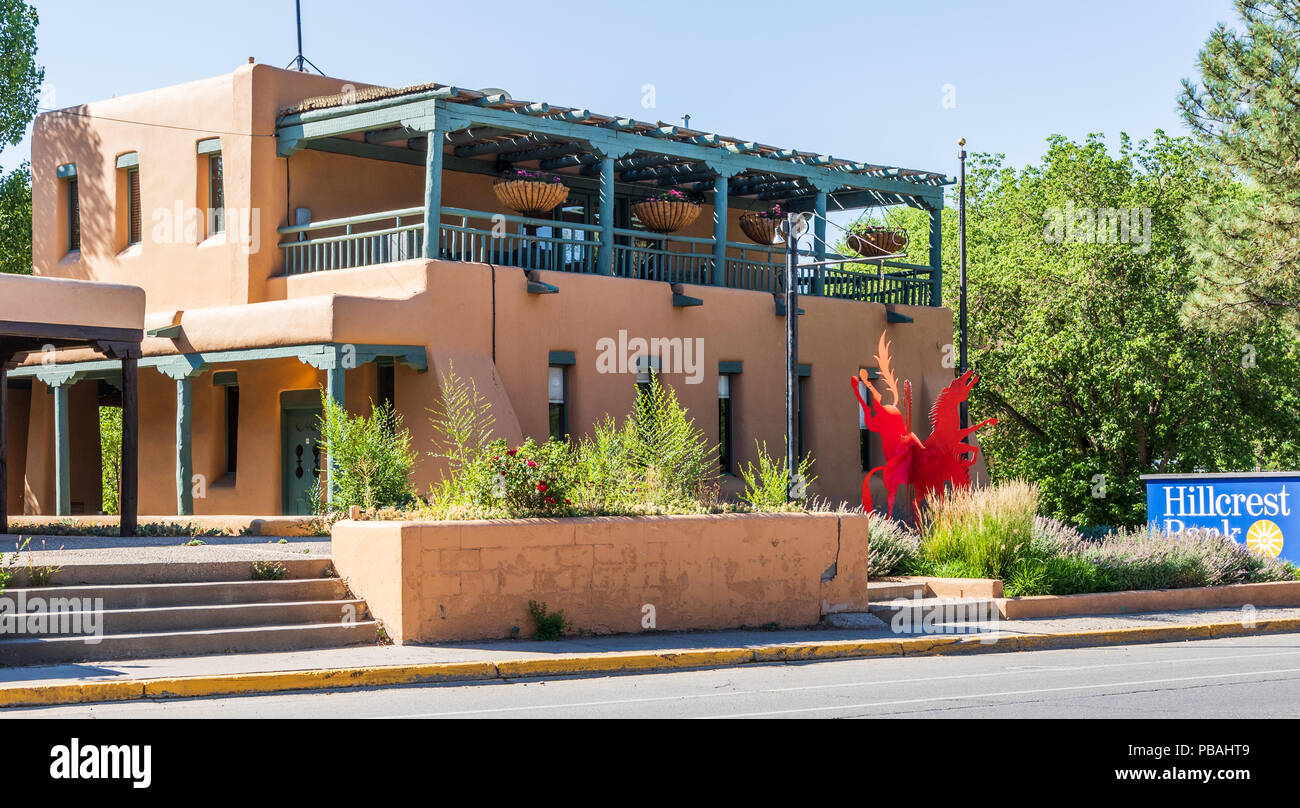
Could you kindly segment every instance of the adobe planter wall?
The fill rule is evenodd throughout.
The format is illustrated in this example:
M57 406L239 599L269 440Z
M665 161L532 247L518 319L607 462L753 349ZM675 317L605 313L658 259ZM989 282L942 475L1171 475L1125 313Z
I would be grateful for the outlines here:
M334 567L398 643L507 638L516 626L524 637L534 632L527 601L545 602L551 611L563 610L574 632L614 633L643 631L644 606L653 606L656 630L724 629L775 623L784 626L810 626L831 611L863 611L867 605L867 517L842 514L724 514L712 515L437 522L339 521L332 531Z
M1026 618L1223 608L1237 608L1249 605L1259 608L1300 606L1300 581L1285 581L1221 586L1156 590L1138 590L1058 596L1032 596L998 599L997 604L1002 619L1022 619Z

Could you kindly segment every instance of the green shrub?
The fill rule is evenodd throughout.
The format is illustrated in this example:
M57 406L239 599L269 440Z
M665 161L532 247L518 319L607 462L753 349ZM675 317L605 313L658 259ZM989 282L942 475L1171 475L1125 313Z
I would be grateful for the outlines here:
M718 474L717 447L709 443L704 433L680 404L674 390L660 383L657 374L651 374L650 384L639 386L632 413L625 424L628 453L640 501L666 507L698 503Z
M287 571L286 566L282 563L274 561L264 561L261 560L252 562L251 569L251 576L252 580L266 581L279 580L285 578Z
M1032 540L1038 503L1038 489L1031 484L1014 480L986 488L956 489L941 498L928 498L922 525L921 551L923 555L938 565L949 565L976 573L972 577L1006 579Z
M898 574L907 574L914 568L918 557L919 537L900 522L873 512L868 517L868 574L870 578L878 578Z
M551 641L560 639L571 626L565 618L562 610L550 614L545 603L540 603L531 599L528 604L528 610L535 626L534 640Z
M436 406L428 410L431 414L430 423L441 445L440 450L428 454L447 461L449 474L445 481L454 487L456 477L461 470L482 457L487 450L495 429L495 418L486 397L480 394L475 379L459 377L454 370L454 364L449 361L447 372L441 375L439 400ZM446 492L453 496L463 491Z
M471 486L470 496L473 503L500 505L511 516L546 515L566 512L572 505L569 495L573 473L573 460L568 442L552 440L540 445L530 437L521 446L510 449L504 440L492 441L487 448L488 454L471 462L466 468L466 483Z
M619 427L611 417L607 417L594 425L591 438L579 440L574 449L574 498L581 508L594 512L603 512L634 504L638 498L637 473L632 459L635 440L631 431Z
M801 457L796 473L800 484L792 489L785 457L775 458L768 454L765 443L755 440L757 465L747 462L739 470L746 487L740 498L756 510L767 511L787 509L791 499L803 499L807 488L817 479L810 471L814 461L810 453Z
M322 393L323 413L321 419L322 444L330 459L330 469L333 479L327 482L334 488L333 508L342 511L354 505L367 509L408 504L413 498L410 476L414 467L415 455L410 446L410 434L402 425L401 417L385 403L372 407L370 415L350 416L343 407Z

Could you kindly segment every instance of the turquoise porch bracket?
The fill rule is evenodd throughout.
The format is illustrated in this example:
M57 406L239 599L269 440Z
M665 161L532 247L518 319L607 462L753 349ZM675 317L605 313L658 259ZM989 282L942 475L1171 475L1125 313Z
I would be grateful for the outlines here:
M56 516L67 516L71 514L70 455L68 404L68 385L61 384L52 388L54 401L55 445L55 482Z
M193 484L193 446L192 435L193 413L193 379L202 373L206 367L199 354L160 357L154 367L161 373L176 381L176 449L175 478L177 497L177 515L182 516L194 515Z

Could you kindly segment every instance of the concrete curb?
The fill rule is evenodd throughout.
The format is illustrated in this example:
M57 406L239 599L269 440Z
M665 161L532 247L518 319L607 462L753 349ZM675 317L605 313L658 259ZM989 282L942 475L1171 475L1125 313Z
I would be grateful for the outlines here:
M930 656L969 653L1023 651L1212 639L1300 631L1300 617L1261 620L1251 627L1239 622L1140 627L1032 635L1000 635L993 641L979 635L941 635L906 638L795 643L749 648L702 649L673 652L624 652L492 662L458 662L219 675L39 685L0 686L0 707L41 706L168 698L187 698L432 683L514 679L530 677L645 672L728 667L762 663L790 663L826 660L900 656Z

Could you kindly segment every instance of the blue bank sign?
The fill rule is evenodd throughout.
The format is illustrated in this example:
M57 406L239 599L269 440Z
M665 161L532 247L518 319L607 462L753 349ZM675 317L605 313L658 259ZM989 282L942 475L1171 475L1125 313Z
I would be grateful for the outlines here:
M1148 522L1167 532L1186 530L1212 531L1229 536L1256 552L1300 564L1300 472L1256 472L1248 473L1145 475Z

